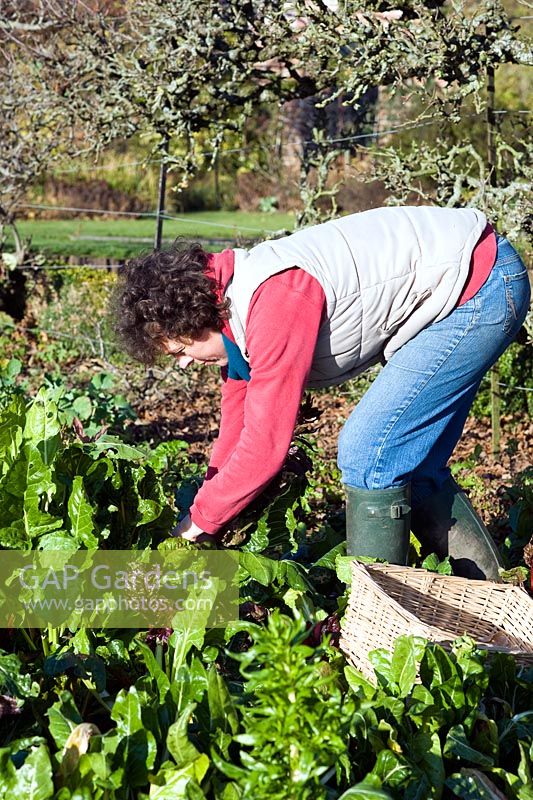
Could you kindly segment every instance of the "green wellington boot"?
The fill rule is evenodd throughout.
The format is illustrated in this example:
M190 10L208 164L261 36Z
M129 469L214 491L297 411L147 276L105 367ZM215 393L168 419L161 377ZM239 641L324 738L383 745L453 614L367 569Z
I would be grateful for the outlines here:
M443 485L439 492L428 498L412 512L411 529L421 543L423 554L436 553L441 559L449 554L454 574L474 579L500 580L498 568L504 566L499 553L488 531L472 506L466 495L453 479L449 478Z
M346 485L346 512L347 554L354 556L364 556L384 559L393 564L406 565L410 538L410 513L411 509L410 484L404 486L377 490L360 489Z

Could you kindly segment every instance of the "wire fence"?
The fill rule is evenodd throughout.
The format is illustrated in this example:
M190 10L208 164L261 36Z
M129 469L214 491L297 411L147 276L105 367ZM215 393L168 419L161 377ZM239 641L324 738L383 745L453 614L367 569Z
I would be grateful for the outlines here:
M61 331L56 331L51 329L39 327L24 328L24 330L36 333L42 332L54 338L69 340L73 342L90 342L91 344L104 345L110 347L117 347L116 342L111 342L101 338L97 339L81 334L68 334ZM513 385L498 381L498 385L512 391L517 390L527 392L533 392L533 387L529 387Z
M313 139L300 139L284 142L282 146L331 145L345 144L399 134L443 123L447 119L439 114L433 114L430 119L422 121L409 121L400 125L386 127L381 131L368 132L339 137L332 137L319 140ZM89 207L64 206L52 204L19 202L14 207L29 209L135 218L160 218L182 222L190 222L190 219L155 210L141 211L123 211ZM53 170L54 175L84 172L93 172L134 168L151 164L160 166L166 163L172 163L172 159L157 158L115 164L85 165ZM276 233L276 230L218 223L210 220L194 218L194 224L216 227L231 230L240 230L257 233ZM197 156L212 158L217 156L248 152L258 146L256 144L243 147L204 151ZM528 110L497 109L493 113L497 116L529 116L532 112ZM467 115L462 119L481 118L482 112ZM277 145L264 146L260 149L275 150Z
M89 343L99 345L104 345L108 347L116 347L116 343L102 339L95 339L90 336L86 336L81 334L67 334L63 332L41 327L28 327L23 330L35 333L44 333L52 338L64 339L69 341Z
M204 226L226 231L234 236L244 233L270 235L283 234L284 230L262 227L255 227L233 223L223 223L208 219L186 217L170 214L160 209L141 211L124 211L90 207L84 207L39 203L19 202L16 207L35 210L92 215L116 218L166 220L200 227ZM319 142L315 140L297 140L285 142L284 146L289 145L300 146L316 144L332 146L399 134L428 127L443 122L443 115L433 115L431 119L420 121L409 121L400 125L386 127L388 121L380 121L386 128L377 131L324 139ZM17 265L16 269L37 272L43 270L101 270L112 271L118 268L127 259L119 257L107 259L107 263L46 264L32 263ZM136 168L150 164L162 166L167 159L148 159L113 165L108 164L76 167L63 170L55 170L54 174L73 172L97 172L101 170ZM529 116L532 111L524 110L497 109L493 112L495 116ZM222 155L248 152L254 145L246 147L233 148L217 151ZM121 242L138 243L134 237L121 237ZM207 151L200 154L212 158L218 153L214 151ZM480 118L480 113L466 115L472 118ZM114 241L113 237L103 237L108 243ZM266 149L274 149L274 145Z
M430 119L422 122L410 121L400 125L381 120L381 124L386 125L385 129L342 137L328 138L321 140L320 144L333 144L379 138L385 136L393 135L423 128L447 121L445 117L436 114ZM151 158L141 160L114 164L92 165L81 165L53 170L54 175L69 174L80 172L114 171L116 169L130 169L136 167L145 167L149 165L160 165L166 161L171 163L173 159ZM257 148L257 144L248 146L205 151L198 153L198 157L213 158L217 156L231 155L248 152ZM530 116L533 112L529 110L515 109L499 109L492 112L498 116ZM283 147L299 147L318 143L315 139L306 140L296 139L284 141ZM463 119L482 118L483 112L464 115ZM264 150L273 151L277 149L277 145L261 145L260 149Z
M278 231L272 229L258 228L237 224L219 223L209 220L194 219L172 215L165 213L159 215L157 211L141 212L132 212L91 208L74 207L31 203L16 203L17 207L45 210L97 214L115 216L140 217L156 219L159 216L166 220L176 221L190 224L193 221L195 225L203 225L230 230L240 230L250 232L267 233L274 233Z
M35 272L43 270L76 270L83 269L111 271L120 267L123 260L116 259L120 263L97 264L42 264L24 264L17 267L16 269L23 271L33 271Z

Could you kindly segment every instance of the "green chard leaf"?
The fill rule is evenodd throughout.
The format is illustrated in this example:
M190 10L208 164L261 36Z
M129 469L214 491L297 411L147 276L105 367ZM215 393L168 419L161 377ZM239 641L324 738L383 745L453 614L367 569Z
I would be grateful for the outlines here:
M393 796L391 794L375 785L371 781L372 776L369 775L365 780L351 787L338 798L338 800L392 800ZM375 782L379 784L379 781Z
M469 763L479 765L485 767L490 767L494 766L494 762L493 758L475 749L469 742L463 725L454 725L449 731L445 742L443 754L445 758L452 758L460 759Z
M416 678L417 670L417 647L412 637L406 636L400 636L396 641L394 647L391 664L391 678L399 687L399 697L405 697L411 692Z
M24 402L21 397L16 397L12 401L0 415L0 479L5 474L18 455L22 442L24 423L25 425L25 407Z
M74 479L68 502L68 514L70 522L70 531L73 538L77 541L80 546L84 546L89 549L98 547L98 540L94 533L93 512L92 507L87 497L82 476L78 475Z
M190 703L184 709L178 718L176 722L171 725L169 729L166 742L168 750L176 762L176 766L180 769L188 766L196 761L200 754L188 737L188 729L192 714L196 706L196 703Z
M215 665L211 665L208 671L208 698L211 721L212 731L219 729L225 732L237 733L238 728L238 717L230 694L223 677L218 671Z
M51 400L47 389L42 386L27 413L24 431L24 438L33 444L38 450L41 455L43 463L48 466L52 463L56 455L60 442L60 427L58 419L57 405Z
M113 759L113 769L123 767L128 778L128 784L135 787L144 785L148 780L148 770L153 768L157 752L157 745L153 733L145 728L140 698L136 686L131 686L128 691L121 690L117 696L111 712L111 717L117 724L116 730L106 737L105 747L107 751L114 752Z
M0 751L0 800L11 800L11 798L20 798L20 800L48 800L53 797L54 791L52 779L52 767L49 753L45 743L30 751L20 768L16 769L11 761L9 747Z
M21 699L38 696L39 692L39 685L31 679L31 675L21 672L22 668L21 662L17 655L13 653L6 653L0 649L0 693L6 692L14 697Z
M49 731L59 749L63 748L68 738L76 726L83 722L82 718L75 704L72 694L67 690L59 692L59 699L48 709L47 714L49 721Z

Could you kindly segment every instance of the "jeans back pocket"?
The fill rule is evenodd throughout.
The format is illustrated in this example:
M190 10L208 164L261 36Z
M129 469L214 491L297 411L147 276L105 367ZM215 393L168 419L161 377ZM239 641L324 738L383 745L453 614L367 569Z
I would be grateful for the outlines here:
M515 274L503 276L505 288L506 306L506 315L503 328L504 332L510 337L514 337L517 333L525 319L530 301L531 291L527 272L524 268L521 272Z

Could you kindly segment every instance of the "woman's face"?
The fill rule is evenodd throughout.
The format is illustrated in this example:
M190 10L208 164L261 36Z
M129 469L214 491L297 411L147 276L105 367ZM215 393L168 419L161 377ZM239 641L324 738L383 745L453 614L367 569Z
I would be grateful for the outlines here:
M185 368L192 363L209 364L215 364L219 366L225 366L228 362L227 354L223 343L222 334L218 331L205 329L196 339L168 339L164 340L162 345L165 353L175 356L180 368Z

